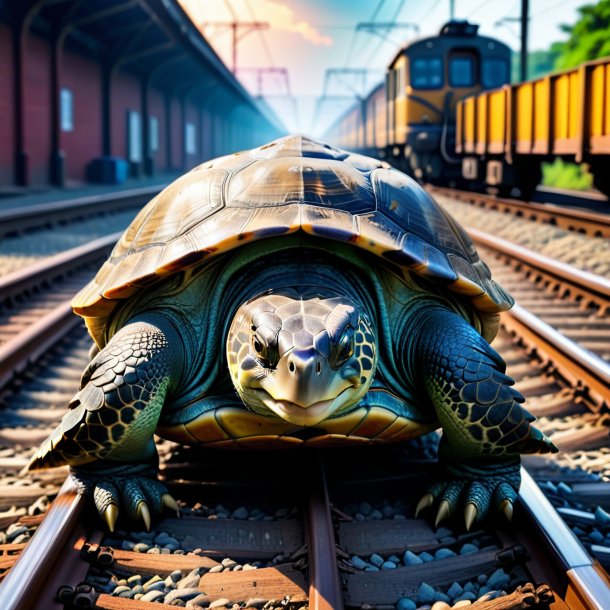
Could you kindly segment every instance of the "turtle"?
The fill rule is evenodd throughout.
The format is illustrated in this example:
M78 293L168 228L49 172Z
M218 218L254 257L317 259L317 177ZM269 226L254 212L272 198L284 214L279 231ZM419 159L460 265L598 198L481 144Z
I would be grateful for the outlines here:
M464 229L414 180L380 160L342 150L304 135L287 136L254 149L204 162L176 180L141 209L93 280L74 297L73 310L84 319L97 348L65 416L30 461L30 470L68 464L83 492L92 495L100 515L113 531L119 512L150 527L151 516L178 504L156 477L158 461L153 434L187 445L262 449L400 443L442 428L438 454L442 475L419 501L416 513L437 503L436 525L462 508L466 527L498 510L510 518L520 482L520 454L558 451L551 441L536 427L499 354L490 345L499 328L499 313L512 307L512 297L495 282Z

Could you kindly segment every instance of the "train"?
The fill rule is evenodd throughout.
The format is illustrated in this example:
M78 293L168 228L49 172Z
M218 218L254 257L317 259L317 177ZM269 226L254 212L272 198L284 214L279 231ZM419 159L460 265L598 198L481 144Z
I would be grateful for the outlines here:
M585 63L580 67L517 84L510 84L511 50L505 43L478 33L478 26L467 21L453 20L444 25L437 36L420 39L402 48L387 67L385 81L347 109L324 135L325 139L339 146L384 159L420 181L494 192L529 200L541 179L543 162L559 157L565 160L589 164L596 188L610 196L610 58Z

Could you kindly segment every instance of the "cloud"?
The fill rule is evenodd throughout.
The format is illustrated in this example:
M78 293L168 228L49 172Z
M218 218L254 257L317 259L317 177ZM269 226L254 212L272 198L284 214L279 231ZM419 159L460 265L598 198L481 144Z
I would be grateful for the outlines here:
M277 0L258 0L253 5L257 20L269 23L271 28L279 31L294 32L310 43L321 46L330 46L334 43L332 38L323 34L307 21L297 17L294 10ZM196 23L219 20L226 21L229 16L225 2L209 0L205 2L198 0L179 0L182 5ZM240 21L250 21L250 15L242 1L232 0L231 4L238 12Z
M294 10L279 2L272 0L264 0L256 5L260 13L264 19L270 22L272 28L292 32L298 33L306 40L315 45L330 46L334 43L331 37L321 34L316 28L306 21L297 19Z

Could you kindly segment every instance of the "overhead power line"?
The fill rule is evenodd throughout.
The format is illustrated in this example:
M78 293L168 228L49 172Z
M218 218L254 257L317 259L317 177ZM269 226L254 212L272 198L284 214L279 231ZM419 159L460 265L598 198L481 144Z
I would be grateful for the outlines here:
M231 29L232 35L232 70L233 74L236 74L237 68L237 43L250 33L254 31L261 30L269 28L269 23L265 22L259 22L255 21L251 22L245 22L231 21L229 22L208 22L200 24L203 27L212 26Z
M354 47L358 33L356 28L352 34L350 44L344 64L346 68L350 62L351 57ZM374 22L383 6L386 0L379 0L379 1L370 19L371 22Z

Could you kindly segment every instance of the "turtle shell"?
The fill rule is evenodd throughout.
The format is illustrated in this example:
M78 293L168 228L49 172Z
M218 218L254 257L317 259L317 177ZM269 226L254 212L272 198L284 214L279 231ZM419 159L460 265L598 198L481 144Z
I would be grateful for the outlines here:
M75 312L84 317L91 334L98 345L103 345L106 320L119 301L136 296L141 289L164 277L200 263L210 257L252 241L301 231L325 239L347 242L370 252L408 272L414 272L470 299L474 308L484 314L495 314L512 306L512 299L491 277L488 267L480 260L472 242L463 229L411 178L376 159L350 153L302 136L288 136L255 149L220 158L201 164L168 186L139 212L93 280L76 295L72 303Z

